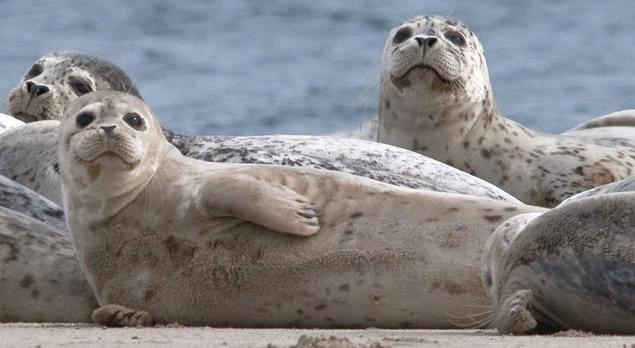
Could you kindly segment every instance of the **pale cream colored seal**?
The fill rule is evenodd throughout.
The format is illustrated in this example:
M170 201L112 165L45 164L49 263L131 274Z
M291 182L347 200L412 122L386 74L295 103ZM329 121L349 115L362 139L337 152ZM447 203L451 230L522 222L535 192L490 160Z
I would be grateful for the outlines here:
M495 184L524 202L544 206L553 206L576 193L632 175L635 164L635 139L597 136L584 135L583 129L564 135L549 135L534 131L502 116L497 109L489 79L488 71L483 49L477 37L468 27L452 18L427 16L413 18L391 30L384 49L378 122L378 141L410 149L444 162ZM630 117L610 117L595 125L628 125Z
M59 150L65 210L81 266L102 307L93 314L97 322L110 325L144 325L154 322L199 325L254 327L408 327L453 328L452 322L478 312L487 301L480 279L480 258L487 238L501 222L514 215L543 209L477 197L402 188L343 173L282 166L210 163L185 157L165 139L155 116L140 99L117 92L95 92L75 100L62 121Z

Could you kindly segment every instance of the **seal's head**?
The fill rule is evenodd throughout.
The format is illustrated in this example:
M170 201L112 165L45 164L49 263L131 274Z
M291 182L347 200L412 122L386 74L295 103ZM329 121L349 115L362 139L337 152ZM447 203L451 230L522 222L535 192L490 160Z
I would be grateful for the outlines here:
M482 46L477 37L467 26L452 18L435 16L419 16L406 21L391 30L385 45L383 56L382 89L391 89L402 97L415 96L423 103L447 103L449 98L460 100L481 100L487 97L486 94L490 87L488 72Z
M107 60L87 54L74 52L54 52L39 59L29 68L18 85L9 92L7 105L9 113L18 119L27 122L43 120L60 119L71 102L80 96L93 91L106 90L114 90L129 93L141 98L140 94L128 76L119 68Z
M77 99L69 106L62 120L59 141L59 155L63 184L66 191L70 188L77 196L108 198L122 195L143 187L153 177L159 166L167 143L157 120L145 103L136 97L122 92L108 91L92 92Z

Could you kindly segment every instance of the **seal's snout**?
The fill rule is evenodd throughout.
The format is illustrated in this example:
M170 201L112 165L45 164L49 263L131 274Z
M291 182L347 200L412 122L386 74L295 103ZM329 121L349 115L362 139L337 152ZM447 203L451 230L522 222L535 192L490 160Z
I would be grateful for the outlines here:
M435 37L431 37L417 36L415 39L420 47L428 48L432 48L438 41L439 40Z
M100 135L105 136L112 136L115 128L116 128L116 125L111 125L109 126L101 126L99 131Z
M31 81L27 81L29 82L26 82L26 86L27 92L31 93L34 96L39 96L48 93L50 90L47 86L43 85L38 85Z

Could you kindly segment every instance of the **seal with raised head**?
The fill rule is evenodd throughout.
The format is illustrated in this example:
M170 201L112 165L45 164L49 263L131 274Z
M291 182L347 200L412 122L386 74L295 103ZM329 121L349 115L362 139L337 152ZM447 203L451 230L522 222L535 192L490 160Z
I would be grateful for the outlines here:
M384 49L380 91L378 123L378 141L410 149L461 169L500 187L525 203L547 206L553 206L576 193L632 175L635 164L635 145L632 139L586 137L567 135L547 135L532 130L502 116L498 110L494 99L483 49L477 37L468 27L454 19L446 17L426 16L410 19L391 30Z
M337 139L329 137L303 136L263 136L257 137L187 136L164 130L167 137L186 156L209 161L289 165L341 171L367 177L396 185L443 192L462 193L509 201L518 201L507 193L493 185L434 160L396 147L351 139ZM55 120L60 118L58 110L65 110L78 95L69 82L81 70L89 81L92 90L113 89L139 96L130 79L124 72L108 60L80 53L68 53L64 55L53 53L39 59L34 65L39 75L29 78L32 74L27 72L25 78L14 88L12 95L26 92L25 84L48 81L46 97L32 97L29 102L29 112L35 116L27 119ZM55 148L58 122L48 121L29 124L0 135L0 173L38 192L57 203L61 204ZM11 108L18 114L25 114L16 98L9 96L16 106ZM51 98L55 99L55 108L46 105ZM61 55L64 61L56 63Z
M343 173L285 166L211 163L185 157L165 139L156 117L140 99L120 92L97 92L78 98L68 109L60 128L59 156L66 216L82 268L101 306L92 317L101 324L128 325L177 322L188 325L259 327L414 327L447 328L453 326L447 316L469 316L475 308L465 304L482 305L487 302L480 278L480 258L484 244L499 223L516 214L544 211L540 208L464 195L406 189Z
M635 334L635 328L635 244L635 194L630 192L595 196L570 202L543 214L525 214L514 217L502 224L488 240L483 259L482 278L495 309L491 318L499 332L506 334L540 333L571 329L588 331L600 334Z
M9 114L18 119L27 122L56 119L60 119L71 101L84 94L98 90L117 90L132 94L140 98L139 93L134 84L123 71L110 61L99 57L79 52L65 51L61 52L53 52L42 57L32 64L16 87L10 91L7 100Z

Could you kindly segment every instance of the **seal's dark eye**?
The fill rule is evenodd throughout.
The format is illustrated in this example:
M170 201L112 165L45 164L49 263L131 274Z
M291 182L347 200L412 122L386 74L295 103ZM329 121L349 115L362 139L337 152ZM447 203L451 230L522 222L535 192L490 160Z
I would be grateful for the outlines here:
M454 44L454 45L462 47L466 44L465 39L460 33L453 31L449 31L444 33L445 38Z
M145 124L144 120L139 114L135 113L128 113L123 118L125 122L135 129L140 130L145 130Z
M83 112L76 116L76 123L79 128L84 128L90 124L95 118L94 114L90 112Z
M69 84L77 96L79 96L92 92L92 88L90 84L89 83L78 78L70 78L69 80Z
M35 77L39 75L43 72L43 68L41 64L37 63L35 64L34 64L26 74L27 78L31 78Z
M403 27L398 30L395 34L393 38L393 42L394 44L398 44L403 42L412 36L413 32L411 28L409 27Z

